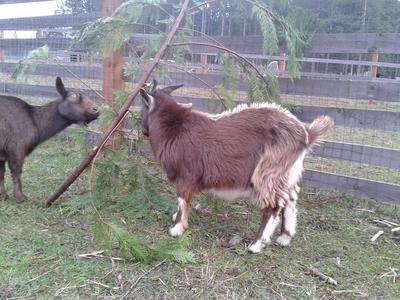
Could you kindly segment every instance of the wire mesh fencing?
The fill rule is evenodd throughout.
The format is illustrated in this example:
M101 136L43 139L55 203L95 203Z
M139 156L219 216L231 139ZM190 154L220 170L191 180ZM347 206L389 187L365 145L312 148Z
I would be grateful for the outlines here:
M205 9L195 16L193 42L211 42L204 34L210 34L218 43L239 53L259 66L277 66L274 70L280 89L282 102L294 105L297 116L304 122L310 122L321 114L330 115L335 121L335 128L327 143L317 149L306 159L305 166L308 170L305 175L305 181L310 184L341 190L355 192L362 195L394 202L400 202L400 97L399 63L400 51L396 41L400 35L378 35L373 34L332 36L326 35L316 35L300 61L302 68L299 78L291 79L285 69L287 58L284 52L274 56L264 56L262 49L262 39L256 27L231 27L226 22L222 32L214 32ZM54 85L56 75L63 77L66 87L81 89L101 101L104 85L104 62L102 58L91 55L77 46L71 46L72 39L84 24L101 16L101 3L76 10L58 7L52 15L46 16L17 18L11 14L0 20L0 93L18 96L34 104L42 104L54 99L57 94ZM220 111L225 108L215 89L223 80L223 68L218 59L220 51L202 46L195 46L184 56L181 63L167 59L162 62L163 75L152 75L163 85L184 83L184 87L175 93L180 102L192 102L196 108L211 112ZM32 50L43 45L49 45L49 59L38 65L34 73L14 81L11 76L19 61ZM239 103L248 101L246 84L241 79L232 95ZM156 38L157 34L144 26L138 37L142 42ZM123 51L124 61L129 61L133 47L128 45ZM124 78L128 88L134 85L134 79ZM370 53L371 44L375 43L378 55ZM359 47L368 43L368 48Z

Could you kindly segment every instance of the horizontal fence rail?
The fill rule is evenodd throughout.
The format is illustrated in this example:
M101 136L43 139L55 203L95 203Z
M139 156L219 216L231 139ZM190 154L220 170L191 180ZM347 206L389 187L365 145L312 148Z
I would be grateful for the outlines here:
M303 177L303 180L305 184L317 187L324 187L329 189L333 189L354 194L360 196L376 199L380 199L392 203L400 204L400 185L395 184L391 184L348 176L311 170L305 170Z
M24 3L39 2L43 2L48 1L50 0L0 0L0 5L3 4L7 4Z
M326 158L351 161L364 164L379 166L396 169L400 169L400 150L397 150L380 147L375 147L363 145L343 143L328 141L312 150L314 155Z
M400 132L400 112L380 111L360 109L341 108L313 106L299 105L296 114L303 122L310 122L320 115L327 115L333 118L336 126L350 127L364 129L375 129L389 131ZM29 85L14 83L3 83L0 83L0 92L9 94L30 95L44 96L45 97L56 95L55 89L51 86L33 85ZM205 111L209 110L218 111L222 111L222 105L217 101L205 98L177 97L181 102L192 102L199 109ZM87 90L90 95L95 95L93 91Z
M63 14L46 16L36 17L15 18L5 19L0 19L0 30L34 30L54 28L71 27L80 27L86 22L95 20L101 17L101 13L91 12L90 13L80 14Z
M326 115L333 118L336 126L351 127L365 129L377 129L400 132L400 112L392 112L368 110L357 109L337 108L328 107L310 106L298 105L298 111L294 114L304 122L312 122L317 116ZM224 110L222 104L218 101L206 98L190 97L179 96L174 98L183 103L192 103L196 109L204 111L213 111L215 112Z
M279 77L278 80L279 87L281 92L286 94L315 96L337 98L368 100L380 100L394 102L400 102L400 80L394 80L390 81L384 80L344 80L330 79L310 78L292 79ZM100 66L80 65L77 63L72 63L61 66L53 65L39 65L35 74L40 75L58 75L68 77L73 77L72 72L82 78L95 79L102 79L102 70ZM200 88L208 88L204 85L203 81L212 87L222 83L222 75L217 73L195 73L190 74L183 72L169 72L167 76L167 82L172 83L183 84L187 87ZM16 63L0 63L0 72L7 73L11 73L15 69ZM244 91L248 89L242 81L237 88ZM70 73L65 69L70 69ZM200 79L198 81L194 76Z

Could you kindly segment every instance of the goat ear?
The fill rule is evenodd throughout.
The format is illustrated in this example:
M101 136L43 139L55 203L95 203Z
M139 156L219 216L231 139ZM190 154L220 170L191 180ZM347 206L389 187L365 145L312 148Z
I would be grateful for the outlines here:
M181 85L177 85L165 87L166 88L161 89L161 92L165 93L169 95L175 90L180 88L184 85L182 83Z
M67 94L67 90L66 90L62 81L60 77L57 77L56 80L56 88L58 93L64 98L65 98Z
M152 83L152 84L150 92L154 92L158 84L158 82L154 79Z
M141 88L140 91L141 97L142 95L143 102L147 108L148 108L150 112L153 111L154 107L154 100L153 96L149 95L147 91L143 88Z

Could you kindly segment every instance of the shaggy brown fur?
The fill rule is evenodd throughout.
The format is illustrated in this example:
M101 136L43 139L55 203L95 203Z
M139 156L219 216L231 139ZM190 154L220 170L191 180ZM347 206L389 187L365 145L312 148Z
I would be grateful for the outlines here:
M235 110L218 115L210 115L196 111L186 105L177 104L169 94L174 89L169 86L168 90L158 90L148 93L142 89L142 96L145 100L142 109L142 127L145 134L149 136L152 149L157 161L166 173L170 181L175 184L178 196L184 199L189 205L193 196L200 191L228 190L249 191L259 208L284 206L290 199L290 192L296 193L296 185L300 179L304 155L334 123L327 117L319 117L310 126L306 126L290 113L277 105L267 104L257 104L250 107L240 105Z

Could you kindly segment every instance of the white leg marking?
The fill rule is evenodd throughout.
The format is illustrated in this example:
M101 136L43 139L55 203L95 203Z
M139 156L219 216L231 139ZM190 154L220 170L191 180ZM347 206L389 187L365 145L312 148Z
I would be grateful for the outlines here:
M252 252L253 253L260 253L261 251L265 246L261 241L262 240L257 240L256 242L251 244L248 249L248 251Z
M289 201L284 211L284 223L285 221L284 227L288 234L293 237L295 234L296 227L297 223L297 213L296 202Z
M181 236L184 233L185 229L184 224L183 226L182 222L179 222L171 228L169 230L169 234L173 237Z
M185 230L188 226L188 219L186 205L187 207L186 201L182 198L178 197L178 209L181 213L180 220L179 222L169 229L169 234L174 237L180 236L183 234ZM176 212L172 217L174 222L175 222L178 212Z
M295 235L297 222L297 213L296 202L294 201L289 201L283 212L284 216L283 215L284 224L283 224L285 232L282 233L277 239L277 243L283 246L287 246L290 244L291 238Z
M272 215L268 221L263 232L262 237L262 242L266 244L267 244L271 242L271 237L279 224L279 214L276 218Z
M295 201L299 200L298 199L298 195L296 191L295 190L291 190L291 191L290 195L292 200Z
M249 246L248 250L253 253L259 253L267 244L271 243L271 237L273 234L276 228L279 224L279 214L278 212L277 217L271 216L268 221L263 231L261 239L257 240Z
M291 241L291 237L289 235L285 234L281 234L277 239L277 243L282 246L287 246L289 245Z

